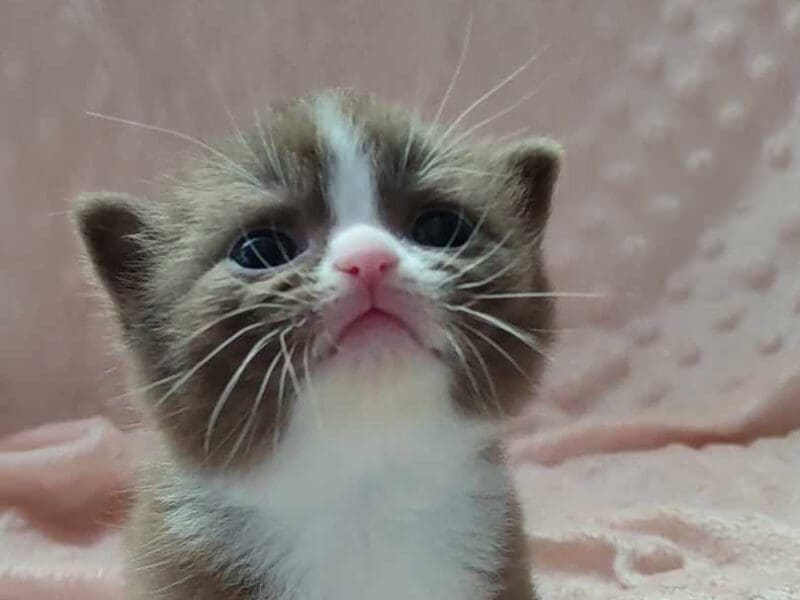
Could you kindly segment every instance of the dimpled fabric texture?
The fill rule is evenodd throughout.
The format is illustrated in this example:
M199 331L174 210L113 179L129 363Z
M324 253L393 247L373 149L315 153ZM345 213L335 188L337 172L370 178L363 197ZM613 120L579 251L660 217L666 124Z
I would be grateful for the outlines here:
M192 145L178 139L88 117L85 111L96 111L200 136L230 132L250 119L254 105L327 85L351 85L434 113L456 64L472 13L471 35L464 65L443 114L450 120L537 51L533 65L463 119L465 128L490 118L481 131L501 136L525 128L563 140L567 153L546 245L556 291L595 293L595 297L560 300L560 340L552 352L549 369L530 410L508 427L508 448L525 513L537 577L544 599L711 599L784 600L800 598L800 277L800 5L790 0L742 0L563 3L515 0L501 4L408 2L169 2L74 0L59 2L7 3L0 7L0 180L5 195L0 203L0 336L0 515L0 599L121 598L119 527L124 521L133 465L151 444L151 433L132 429L120 361L93 295L77 267L77 248L65 216L69 199L83 190L108 189L147 193L148 179L170 167Z

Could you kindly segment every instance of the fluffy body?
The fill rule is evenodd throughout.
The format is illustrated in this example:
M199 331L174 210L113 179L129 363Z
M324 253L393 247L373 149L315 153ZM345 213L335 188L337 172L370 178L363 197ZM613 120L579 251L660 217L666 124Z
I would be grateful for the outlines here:
M216 147L160 205L112 196L94 197L82 203L77 219L97 274L108 290L133 361L146 388L145 407L165 439L159 460L144 469L129 537L130 596L136 599L349 600L533 600L520 513L504 466L497 433L498 419L517 410L539 372L553 315L539 247L559 162L553 143L540 140L503 147L437 138L434 128L422 128L414 116L366 97L327 91L277 109L253 134ZM268 226L281 228L303 241L303 251L287 265L253 274L234 266L224 253L242 232ZM460 249L419 247L406 233L421 210L454 205L477 226ZM392 270L368 280L342 262L390 256ZM379 311L375 325L350 336L347 328L371 311Z
M244 474L201 475L181 472L161 492L165 503L187 508L167 512L163 533L179 547L185 561L196 561L194 550L205 557L221 580L246 581L252 597L265 600L380 598L384 600L462 599L477 600L493 597L499 584L486 575L498 572L507 558L505 540L512 521L509 486L503 467L484 450L493 440L491 427L464 423L445 411L432 411L430 407L446 405L447 375L435 362L392 356L391 364L357 379L336 369L313 379L312 386L325 392L312 398L305 392L300 396L292 422L272 460ZM161 578L154 586L163 588L171 583ZM411 369L413 377L393 371ZM138 566L146 571L147 559ZM150 561L164 560L155 554Z

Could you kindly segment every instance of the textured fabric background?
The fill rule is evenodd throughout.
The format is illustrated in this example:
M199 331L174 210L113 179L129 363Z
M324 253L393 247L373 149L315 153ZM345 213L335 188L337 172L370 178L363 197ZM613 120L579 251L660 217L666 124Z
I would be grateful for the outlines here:
M484 130L499 136L524 127L562 139L568 152L546 244L557 291L597 291L603 297L560 302L560 336L548 373L528 414L510 426L509 445L529 524L530 541L546 598L634 598L778 600L800 599L800 484L800 270L800 4L795 0L657 0L414 2L351 0L189 2L0 0L0 397L0 435L50 421L101 414L121 425L131 421L108 328L77 267L77 247L64 214L69 200L81 191L103 189L152 194L148 180L170 168L191 145L166 135L90 118L85 111L96 111L204 137L231 132L260 104L327 85L351 85L434 113L458 59L470 14L473 22L466 62L444 113L450 120L535 53L541 53L531 67L465 118L466 127L501 113ZM132 441L104 419L94 419L21 434L0 444L0 598L112 597L119 591L117 544L113 528L80 535L127 484Z
M466 124L478 123L534 92L532 97L483 128L499 136L525 127L563 139L568 153L547 246L558 289L606 292L606 299L562 301L562 325L583 330L564 333L556 362L567 370L555 378L570 385L577 369L600 369L631 344L626 326L641 332L659 325L635 320L665 308L672 320L654 350L635 351L636 375L624 393L656 397L674 414L680 399L662 389L680 382L695 395L715 390L753 360L779 362L793 342L770 340L796 323L796 317L753 288L771 290L779 253L793 250L785 245L773 248L780 234L753 214L735 242L725 245L731 219L760 208L776 225L796 217L796 197L760 196L765 182L797 181L789 128L797 119L799 8L790 0L721 1L702 3L666 1L529 2L259 1L169 1L38 0L0 3L0 190L0 275L2 282L0 322L0 433L56 418L122 410L119 369L77 265L76 245L64 212L79 191L106 189L152 194L151 178L173 166L192 146L166 135L98 120L85 113L94 110L199 136L223 135L248 122L256 105L328 85L350 85L433 112L453 72L472 11L473 25L466 62L445 112L450 119L536 52L541 55L524 73L468 116ZM571 421L584 403L596 401L609 390L602 387L574 402L563 397L559 407ZM734 325L708 327L721 311ZM753 350L756 345L782 347L783 353ZM708 288L703 296L692 292L695 284ZM741 319L743 312L759 313L762 318ZM675 365L698 362L698 369Z
M172 167L191 146L168 136L105 122L85 115L93 110L205 137L233 132L232 121L247 126L255 106L329 85L352 86L412 105L436 108L457 62L470 11L475 17L467 61L446 112L450 118L537 51L543 55L526 73L473 116L473 123L538 89L536 97L486 130L505 132L524 127L565 136L574 131L594 93L625 59L628 44L638 28L614 24L619 16L628 14L629 25L644 21L657 7L634 2L601 2L591 9L572 2L399 2L391 0L233 1L37 0L0 3L0 207L0 295L0 337L7 341L0 350L0 433L67 415L87 415L109 410L108 398L118 395L120 376L95 318L97 303L90 300L77 266L76 246L64 211L77 192L105 189L143 193L153 190L146 181Z

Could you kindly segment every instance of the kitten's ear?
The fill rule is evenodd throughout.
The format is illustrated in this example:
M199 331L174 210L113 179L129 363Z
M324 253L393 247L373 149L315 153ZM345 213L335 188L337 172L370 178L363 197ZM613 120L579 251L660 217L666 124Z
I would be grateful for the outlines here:
M537 231L545 226L550 213L552 195L559 172L563 151L561 146L556 142L546 138L532 138L506 146L501 153L501 162L518 186L517 200L519 213L529 221Z
M143 202L123 194L92 194L79 197L73 212L74 220L94 271L122 313L132 306L140 296L147 277L149 248L147 240L152 238L154 226L152 211Z

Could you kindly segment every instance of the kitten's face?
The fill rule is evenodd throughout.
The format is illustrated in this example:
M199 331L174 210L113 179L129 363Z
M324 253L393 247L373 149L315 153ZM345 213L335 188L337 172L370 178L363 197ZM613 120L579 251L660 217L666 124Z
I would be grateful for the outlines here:
M77 217L91 257L116 306L127 341L148 383L149 406L172 443L190 460L209 465L246 462L267 453L291 419L294 399L321 373L334 371L358 378L377 376L413 377L413 371L397 367L421 359L443 365L450 374L451 408L469 418L493 418L514 412L538 376L553 314L539 248L559 163L554 145L538 140L506 147L466 143L455 134L447 138L401 111L383 106L371 99L332 92L294 102L255 125L253 132L216 148L162 203L140 203L116 196L89 199L82 206Z

